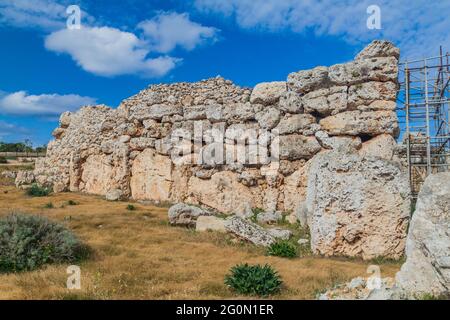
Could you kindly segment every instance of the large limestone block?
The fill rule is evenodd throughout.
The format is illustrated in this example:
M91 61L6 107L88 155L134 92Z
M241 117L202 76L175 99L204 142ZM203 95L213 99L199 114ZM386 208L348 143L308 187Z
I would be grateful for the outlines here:
M340 112L346 111L348 106L347 101L347 86L332 86L334 87L320 89L310 92L302 97L303 105L304 109L306 113L318 113L324 115L336 114Z
M312 161L309 173L306 201L306 207L311 235L311 244L314 252L325 256L340 255L367 258L384 257L396 259L401 257L405 246L406 234L410 211L409 186L408 178L396 164L379 158L362 157L356 154L329 151L317 155Z
M286 91L286 82L263 82L265 83L260 83L256 85L252 92L250 99L250 103L257 103L265 105L272 105L278 102L280 98Z
M371 81L381 81L383 82L388 81L397 82L398 72L398 60L394 57L377 57L375 58L358 60L343 64L339 64L329 67L328 72L329 80L336 85L351 85Z
M321 147L317 140L314 136L306 136L295 134L290 135L282 136L279 137L279 147L280 159L294 160L301 159L308 159L312 158L315 154L321 150Z
M354 85L349 87L348 100L348 104L349 108L353 108L363 105L367 106L374 102L378 100L385 101L396 101L397 95L397 84L391 81L385 82L379 82L371 81L360 84Z
M276 238L267 230L254 223L236 216L230 218L225 221L225 227L226 231L233 234L239 238L250 242L254 244L264 246L268 246L275 242Z
M225 220L214 216L200 216L197 218L196 225L196 231L202 232L203 231L213 231L224 232L226 231L225 226Z
M105 195L110 189L112 183L113 175L113 169L112 164L109 157L105 155L92 155L87 158L83 166L82 174L81 179L84 185L84 189L82 191L93 194L101 195Z
M382 134L389 134L395 136L399 135L399 127L396 113L392 111L370 111L366 112L356 111L347 111L336 115L327 117L321 120L320 123L321 128L326 131L331 135L363 135L376 136Z
M306 114L295 114L290 116L284 116L280 121L276 128L281 136L282 135L297 133L302 133L306 130L310 129L312 124L316 124L316 119L312 115Z
M450 293L450 172L433 174L429 176L424 183L419 194L416 206L409 229L406 247L406 254L407 258L396 278L398 286L405 291L407 295L419 298L424 294L432 294L436 296L448 296Z
M238 174L228 171L221 171L212 175L210 179L206 180L201 179L194 176L190 178L188 185L189 200L194 203L202 204L224 213L234 213L241 208L242 204L246 204L249 203L251 207L262 207L261 192L253 188L247 187L240 183L238 178Z
M386 134L382 134L367 141L363 143L359 151L360 155L365 156L369 156L382 158L390 161L393 157L397 144L394 138L390 135Z
M132 164L130 184L132 198L138 200L166 201L170 201L170 192L172 184L172 163L169 157L164 156L157 153L151 149L146 149L136 157Z
M329 82L328 73L328 68L321 66L310 70L304 70L297 72L292 73L288 75L287 85L290 90L301 94L305 94L309 92L314 90L323 88L328 86Z
M394 57L399 59L400 54L400 50L392 43L388 41L380 40L374 40L367 46L357 55L355 59L358 60L363 59L367 59L379 57Z
M209 216L212 214L210 211L194 206L182 203L179 203L172 206L168 211L168 216L170 224L173 225L192 227L195 227L198 219L203 216Z

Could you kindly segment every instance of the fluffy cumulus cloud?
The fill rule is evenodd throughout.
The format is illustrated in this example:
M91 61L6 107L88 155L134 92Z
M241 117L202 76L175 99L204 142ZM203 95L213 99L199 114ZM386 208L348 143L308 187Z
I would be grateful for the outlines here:
M179 46L187 50L192 50L199 45L207 41L216 41L218 30L213 27L207 27L195 22L191 21L188 14L184 13L181 14L172 12L168 12L166 13L161 13L150 20L146 20L140 23L138 27L143 30L145 36L154 50L165 53L169 52Z
M312 31L319 35L333 35L341 37L351 42L365 42L375 38L384 38L393 41L402 48L403 56L416 56L429 55L431 50L437 51L440 44L450 46L450 20L447 16L450 9L450 1L408 0L379 0L375 2L371 0L325 0L321 1L275 0L195 0L195 5L198 10L209 13L217 13L236 20L237 24L243 28L271 31L289 30L300 33L307 31ZM381 12L381 30L368 30L367 25L367 8L373 4L379 5Z
M30 95L23 91L19 91L14 93L4 94L0 99L0 114L15 115L28 115L51 116L58 115L65 111L73 111L84 105L91 105L96 103L96 99L72 94L65 95L53 94Z
M69 54L76 63L86 71L103 76L113 76L127 74L141 74L147 76L162 76L174 68L179 59L167 56L161 56L153 58L147 58L150 52L148 44L144 41L138 38L135 34L108 27L85 27L78 30L63 29L52 33L45 38L45 47L49 50L59 53L64 53Z

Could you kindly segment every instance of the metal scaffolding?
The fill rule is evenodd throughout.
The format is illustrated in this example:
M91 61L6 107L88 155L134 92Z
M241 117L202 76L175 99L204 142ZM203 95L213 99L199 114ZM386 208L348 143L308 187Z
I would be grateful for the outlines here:
M449 53L443 54L441 47L439 56L419 60L407 61L400 63L399 78L401 82L398 99L400 103L398 113L401 126L404 132L403 141L406 145L406 149L412 195L416 197L424 180L429 174L444 171L449 171L450 163L449 104L450 100L449 81Z

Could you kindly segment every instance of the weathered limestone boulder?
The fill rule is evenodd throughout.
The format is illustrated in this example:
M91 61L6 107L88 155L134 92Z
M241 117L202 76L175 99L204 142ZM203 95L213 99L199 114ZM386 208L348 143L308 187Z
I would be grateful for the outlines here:
M281 119L276 129L280 135L284 135L296 133L304 133L304 131L311 130L312 125L316 123L316 119L312 116L308 114L295 114L290 116L286 116Z
M271 234L265 229L256 224L249 221L236 216L234 216L227 219L225 223L225 227L226 231L234 235L240 239L251 242L256 245L264 246L268 246L276 241L275 237Z
M277 212L263 212L258 214L256 218L258 222L258 223L265 224L274 224L278 222L282 219L282 215L280 212L276 211Z
M200 232L207 231L212 231L225 232L225 220L214 216L202 216L204 215L197 217L196 224L196 231Z
M322 147L326 149L347 150L356 150L360 148L362 143L361 144L361 139L357 136L332 136L330 137L328 133L324 131L319 131L315 133L315 136Z
M207 180L200 179L196 177L190 177L188 185L189 201L203 204L220 212L227 213L232 213L240 209L243 204L250 204L251 208L262 207L262 199L260 194L252 192L258 190L247 187L238 181L238 175L235 173L227 171L223 171L214 174Z
M131 169L131 177L130 182L131 192L133 199L138 200L169 201L170 199L170 191L172 184L172 163L169 157L161 155L150 149L146 149L134 159Z
M397 144L394 138L390 135L386 134L382 134L371 139L363 143L359 152L361 156L379 157L387 160L391 160L393 158L394 154Z
M318 89L329 86L328 69L329 68L320 66L315 68L311 70L304 70L297 72L289 74L288 78L287 83L289 90L302 94Z
M16 188L25 187L35 182L35 176L33 171L30 171L22 170L17 172L16 180L15 181Z
M268 105L272 105L278 102L280 98L286 91L286 82L266 82L257 84L253 90L250 98L250 102L252 103Z
M321 150L321 147L317 140L314 136L306 136L295 134L291 134L293 135L280 136L279 144L280 148L280 159L294 160L303 159L308 159L312 158L315 154Z
M346 111L348 107L348 98L347 94L348 88L345 86L334 86L330 88L321 89L307 93L302 97L303 105L305 113L311 113L315 112L324 115L330 115L336 114L340 112Z
M410 208L409 194L410 194L408 178L397 164L379 158L363 157L353 153L345 153L333 151L327 151L316 156L312 161L308 182L306 201L306 206L311 236L311 245L314 252L325 256L340 255L367 258L384 257L396 259L401 257L404 251Z
M18 172L14 171L6 170L8 171L4 171L0 174L4 177L10 179L15 179L17 175L17 173Z
M289 240L292 236L293 235L292 231L289 230L276 227L277 228L271 228L267 230L274 238L281 240Z
M112 189L107 192L105 198L106 196L106 200L111 201L116 201L121 200L121 199L123 196L123 194L121 190L119 189Z
M178 203L169 208L168 215L170 224L174 225L191 227L195 227L197 219L202 216L211 216L212 214L210 211L194 206L182 203Z
M433 174L428 177L421 188L416 205L416 209L413 215L409 229L406 246L406 254L407 258L400 271L396 276L397 286L404 291L407 296L419 298L425 294L431 294L437 296L450 296L450 173L441 173Z
M358 60L363 59L367 59L381 57L394 57L399 59L400 53L399 48L395 47L391 42L378 40L374 40L357 55L355 59Z
M327 117L321 120L320 123L322 130L326 131L331 135L354 135L352 136L363 135L376 136L382 134L389 134L394 136L398 136L399 132L398 120L395 112L391 111L370 111L366 112L356 111L347 111L336 115Z

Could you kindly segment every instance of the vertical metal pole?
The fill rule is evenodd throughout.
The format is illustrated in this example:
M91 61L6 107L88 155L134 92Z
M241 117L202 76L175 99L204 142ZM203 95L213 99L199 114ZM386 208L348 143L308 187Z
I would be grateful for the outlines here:
M431 160L430 129L430 120L429 107L428 86L428 75L427 62L425 58L424 63L424 69L425 91L425 95L426 117L426 140L427 144L426 148L427 156L427 176L431 174Z
M410 83L410 77L409 73L408 64L409 63L405 62L405 67L404 71L405 75L405 96L406 128L406 132L407 152L408 172L411 191L414 192L412 172L411 164L410 151L410 138L411 140L410 134L409 113Z

